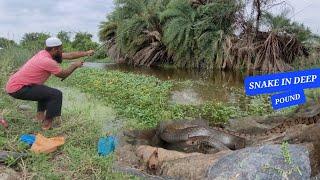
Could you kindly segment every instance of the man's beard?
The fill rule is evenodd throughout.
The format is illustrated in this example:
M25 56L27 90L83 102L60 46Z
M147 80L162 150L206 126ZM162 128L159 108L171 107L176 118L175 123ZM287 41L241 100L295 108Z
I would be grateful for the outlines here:
M57 54L53 56L53 59L56 61L60 64L62 63L62 54Z

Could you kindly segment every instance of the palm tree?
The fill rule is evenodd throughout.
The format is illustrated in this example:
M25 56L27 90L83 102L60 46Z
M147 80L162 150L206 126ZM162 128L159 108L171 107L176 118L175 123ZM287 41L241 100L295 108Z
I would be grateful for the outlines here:
M194 27L196 20L197 13L195 9L192 8L187 0L172 0L168 5L165 11L161 13L160 18L161 21L164 25L164 36L163 41L167 48L169 53L174 55L174 59L176 66L183 67L187 65L189 60L190 62L194 56L194 51L196 44L195 38L196 34Z
M124 56L127 56L126 61L129 63L137 65L145 65L149 66L164 59L166 54L165 49L161 43L162 31L158 14L165 6L168 0L161 1L151 0L118 0L116 3L116 9L109 18L109 21L103 22L100 26L100 38L105 40L110 39L114 40L113 42L116 47L118 52Z
M177 66L182 67L200 67L202 63L209 64L213 63L218 52L217 44L221 38L221 34L225 33L227 34L233 31L232 26L235 21L236 14L240 7L235 0L208 1L205 3L202 2L198 4L204 4L194 8L188 0L173 0L168 5L167 9L160 16L161 21L165 24L164 29L164 42L170 53L174 54L174 61Z

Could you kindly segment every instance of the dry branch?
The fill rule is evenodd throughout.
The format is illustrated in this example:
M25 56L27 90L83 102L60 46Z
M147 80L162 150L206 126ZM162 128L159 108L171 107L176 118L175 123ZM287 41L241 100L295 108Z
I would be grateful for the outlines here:
M295 59L298 56L307 55L305 49L299 41L292 35L282 33L272 32L258 32L255 36L251 34L244 34L239 37L227 37L223 45L224 54L223 62L219 65L223 69L237 69L241 67L247 67L247 70L256 70L266 72L286 71L294 69L290 65Z

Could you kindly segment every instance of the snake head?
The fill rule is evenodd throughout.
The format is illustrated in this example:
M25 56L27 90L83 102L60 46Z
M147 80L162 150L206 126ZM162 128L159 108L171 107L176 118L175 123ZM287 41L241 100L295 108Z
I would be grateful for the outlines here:
M191 150L192 148L194 152L199 152L207 154L212 154L217 152L217 149L211 145L211 144L206 141L204 141L201 139L190 139L186 141L185 140L185 145L187 145L187 148L185 148Z
M199 144L199 140L194 139L190 139L186 141L185 140L185 144L191 146L195 146Z
M219 151L213 146L209 143L205 141L201 141L199 144L199 149L202 153L209 154L213 154Z

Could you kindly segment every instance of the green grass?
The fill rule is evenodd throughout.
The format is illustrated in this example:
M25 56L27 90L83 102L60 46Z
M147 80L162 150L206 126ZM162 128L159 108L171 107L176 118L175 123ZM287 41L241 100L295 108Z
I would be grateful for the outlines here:
M119 114L131 119L136 120L136 126L142 127L153 126L160 120L164 119L168 113L166 108L169 95L172 84L168 82L163 82L153 77L146 77L132 74L128 74L116 71L107 72L102 70L88 69L81 69L71 77L67 79L64 83L76 87L82 91L87 93L94 94L97 98L102 99L104 103L110 105L116 109Z
M10 126L7 130L0 126L0 150L6 150L20 152L26 152L31 156L22 161L13 159L7 160L7 165L19 171L26 170L25 177L35 179L127 179L130 177L120 174L111 172L113 156L107 158L98 156L97 151L97 146L98 138L108 133L113 133L123 125L121 124L109 126L117 116L116 112L111 108L103 104L100 100L89 94L82 93L77 89L71 87L63 86L58 88L63 91L64 95L63 108L62 125L50 131L43 132L40 127L40 124L32 120L35 113L35 103L13 99L5 93L3 89L0 90L0 114L9 122ZM55 152L48 155L36 155L30 152L27 146L19 142L19 137L23 134L29 133L41 133L47 137L52 137L62 135L66 138L66 143ZM0 85L3 87L10 73L24 62L24 60L31 56L28 52L20 50L20 51L10 49L7 51L3 51L0 57L1 69ZM17 107L21 104L29 104L34 110L22 112Z
M4 116L11 126L7 131L1 131L2 144L1 149L23 152L25 151L29 153L28 147L22 145L19 141L19 136L24 133L41 133L47 137L52 137L62 135L66 138L66 143L55 153L48 155L32 155L31 158L27 158L24 163L28 171L35 179L48 178L59 179L63 178L70 179L80 179L87 178L102 179L106 177L111 178L129 178L120 174L112 173L111 168L113 157L106 158L98 156L97 151L97 143L99 138L109 132L115 133L117 129L105 129L106 125L110 124L116 118L116 114L113 109L102 104L101 102L87 94L84 94L73 88L62 88L58 87L64 94L62 125L50 131L43 132L40 128L40 124L32 121L32 116L29 115L34 112L19 112L16 107L22 103L26 104L26 102L15 100L10 107L11 111L5 111ZM7 102L12 102L12 99L5 98ZM121 128L123 124L119 124L117 128Z

